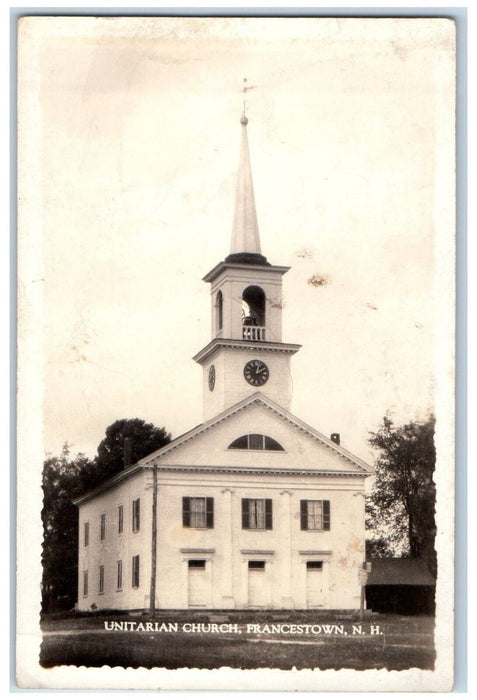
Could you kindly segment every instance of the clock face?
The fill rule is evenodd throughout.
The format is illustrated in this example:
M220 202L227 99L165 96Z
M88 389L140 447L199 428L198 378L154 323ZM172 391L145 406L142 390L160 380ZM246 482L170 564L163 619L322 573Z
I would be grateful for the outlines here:
M269 380L269 370L267 366L263 361L254 359L246 363L243 373L245 378L248 383L254 386L262 386Z
M215 366L211 365L209 369L208 378L208 386L210 391L213 391L215 386L215 377L216 379Z

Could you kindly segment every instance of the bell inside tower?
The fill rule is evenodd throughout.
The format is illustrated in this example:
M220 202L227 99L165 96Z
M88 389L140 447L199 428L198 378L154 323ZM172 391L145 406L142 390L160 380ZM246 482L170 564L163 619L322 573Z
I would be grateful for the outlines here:
M259 286L249 286L244 291L242 295L242 338L245 340L257 340L261 341L265 340L266 328L265 299L265 293Z

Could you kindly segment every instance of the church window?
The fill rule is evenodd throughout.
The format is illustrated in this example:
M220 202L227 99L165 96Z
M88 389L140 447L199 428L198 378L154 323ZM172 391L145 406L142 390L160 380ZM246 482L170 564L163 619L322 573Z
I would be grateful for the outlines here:
M88 571L86 570L87 571L83 571L83 596L88 596Z
M103 541L105 540L106 524L106 516L103 512L100 517L100 540Z
M265 570L265 561L259 560L249 560L248 564L248 568L250 569L259 570Z
M99 584L98 589L99 593L104 593L104 566L100 564L99 569Z
M118 560L117 563L117 590L121 590L122 588L122 574L123 576L122 560Z
M132 505L132 526L133 532L138 532L140 529L140 498L133 500Z
M219 290L216 297L216 331L218 332L222 330L223 324L223 296L222 291Z
M300 512L301 530L330 530L330 501L326 500L300 500Z
M183 497L182 502L183 526L194 528L214 528L214 499L210 497Z
M272 499L242 499L242 529L258 529L267 530L272 529Z
M323 568L323 563L324 562L320 561L311 560L306 562L306 566L307 570L322 570Z
M228 449L258 450L277 451L284 451L284 448L274 439L268 436L260 434L247 434L236 439L229 445Z
M140 558L139 554L132 557L132 588L139 588L140 582Z
M206 566L206 561L204 560L200 560L197 559L193 560L189 560L188 563L188 568L199 569L205 570Z
M120 535L123 531L124 523L124 512L123 505L119 505L118 508L118 532Z
M84 547L88 547L89 543L89 521L88 521L84 523Z

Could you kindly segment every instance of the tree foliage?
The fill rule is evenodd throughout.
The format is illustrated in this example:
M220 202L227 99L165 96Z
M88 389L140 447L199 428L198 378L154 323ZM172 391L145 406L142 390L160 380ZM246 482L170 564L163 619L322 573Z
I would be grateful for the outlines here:
M382 425L376 433L372 433L369 442L379 453L376 462L376 474L373 489L367 503L367 525L390 550L394 552L401 546L406 556L424 558L435 574L435 552L434 548L435 530L435 485L433 481L435 462L434 430L435 420L431 415L425 422L413 422L397 427L388 417L384 417Z
M43 611L50 611L56 608L71 608L77 599L78 519L78 511L73 501L123 469L125 452L130 465L171 441L170 436L164 428L159 428L140 419L123 419L117 421L107 428L105 437L98 447L96 456L92 461L82 454L72 457L69 445L65 444L60 456L49 456L44 463L42 483L44 497L42 515L44 533L42 562L43 566Z
M42 558L43 568L42 590L43 594L43 610L50 610L60 607L71 608L76 599L78 542L78 515L73 500L85 491L93 470L93 463L81 454L71 457L69 445L65 444L60 457L52 456L47 458L44 464L42 484L44 494L42 516L44 537Z
M94 460L97 472L97 483L109 478L120 471L126 466L134 463L170 442L171 437L164 427L158 427L141 419L121 419L116 421L107 428L105 437L98 446L97 454Z

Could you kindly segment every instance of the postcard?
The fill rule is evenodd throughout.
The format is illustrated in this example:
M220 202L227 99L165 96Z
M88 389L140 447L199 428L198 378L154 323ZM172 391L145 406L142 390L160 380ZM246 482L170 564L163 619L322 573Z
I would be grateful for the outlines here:
M20 688L77 689L450 691L453 683L454 527L455 25L446 18L26 16L18 23L18 278L17 683Z

